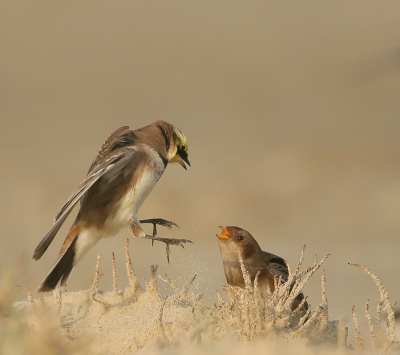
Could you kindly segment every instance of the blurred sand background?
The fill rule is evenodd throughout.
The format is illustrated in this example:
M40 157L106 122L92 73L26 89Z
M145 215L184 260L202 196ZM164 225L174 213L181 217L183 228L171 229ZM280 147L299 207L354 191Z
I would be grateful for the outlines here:
M379 294L371 279L359 269L348 266L348 262L361 263L380 277L392 301L400 301L399 269L400 225L400 3L396 1L275 2L155 1L106 2L102 1L36 2L4 0L0 6L0 104L1 135L0 146L0 268L4 270L21 258L27 260L28 273L19 281L34 290L52 266L73 218L69 218L52 245L40 261L30 259L34 248L52 225L53 217L82 179L101 145L111 132L124 124L136 129L159 119L169 121L182 130L188 138L191 167L187 172L175 164L170 166L140 211L139 218L163 217L180 224L181 230L158 230L161 236L191 239L196 244L172 250L171 265L167 264L163 245L131 238L130 250L137 277L149 278L149 266L158 262L160 274L167 273L177 284L187 282L195 272L198 276L197 286L210 304L216 300L215 291L226 284L215 234L219 225L238 225L250 231L264 249L284 257L295 267L303 244L307 244L306 266L312 263L314 252L320 257L332 253L325 265L331 319L349 319L354 304L360 312L367 299L375 302ZM99 286L109 289L111 284L111 252L115 251L120 275L124 275L124 245L129 234L126 230L115 238L102 241L82 260L71 276L67 289L73 291L90 287L97 254L102 253L103 276ZM319 277L314 277L304 290L314 308L321 299ZM120 288L128 282L121 278Z

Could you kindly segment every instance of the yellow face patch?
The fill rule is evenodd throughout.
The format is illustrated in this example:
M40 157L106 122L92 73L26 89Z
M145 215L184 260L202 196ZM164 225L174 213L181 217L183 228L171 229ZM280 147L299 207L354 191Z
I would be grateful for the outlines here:
M185 165L183 161L185 161L188 163L187 157L188 149L187 142L186 138L180 130L174 127L173 132L173 137L175 145L175 149L174 150L169 152L169 162L172 163L178 163L180 164L186 169Z
M180 130L176 128L174 128L174 138L177 149L181 148L182 149L188 153L188 149L187 142L186 138Z

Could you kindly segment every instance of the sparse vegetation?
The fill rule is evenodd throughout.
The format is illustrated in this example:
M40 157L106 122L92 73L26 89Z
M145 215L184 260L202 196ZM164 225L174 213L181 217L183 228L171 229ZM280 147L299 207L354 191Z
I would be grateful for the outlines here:
M227 302L217 293L217 303L210 307L201 302L202 295L195 295L190 291L196 276L179 289L168 276L156 277L157 267L151 266L151 276L144 290L139 284L132 265L127 244L126 249L126 269L128 277L128 286L123 290L118 289L114 254L112 260L113 287L111 292L104 292L98 289L98 283L101 276L99 254L91 288L81 292L62 292L58 287L52 295L35 299L27 288L28 301L11 304L13 294L9 285L14 284L10 279L3 284L0 295L0 354L42 354L90 352L96 354L171 353L187 353L189 348L192 354L210 352L210 346L218 353L248 353L256 354L262 352L296 354L301 352L335 354L351 350L352 346L347 343L347 329L341 329L338 321L329 320L325 270L322 274L322 301L318 306L301 315L300 306L292 313L291 306L294 299L307 282L323 264L328 255L318 262L316 256L313 265L301 271L305 250L304 246L298 265L293 273L289 267L289 281L282 285L276 279L276 289L265 298L258 292L256 279L253 287L249 275L241 262L246 285L245 289L227 286L225 290ZM394 312L386 291L377 277L361 265L351 264L365 270L377 284L381 297L377 307L377 317L373 320L370 315L368 301L365 310L365 314L373 341L373 347L365 348L354 307L352 311L356 335L356 348L366 354L391 353L399 350L395 337ZM165 298L160 297L157 288L158 278L170 285L173 294ZM382 327L381 316L382 306L388 315L386 325Z

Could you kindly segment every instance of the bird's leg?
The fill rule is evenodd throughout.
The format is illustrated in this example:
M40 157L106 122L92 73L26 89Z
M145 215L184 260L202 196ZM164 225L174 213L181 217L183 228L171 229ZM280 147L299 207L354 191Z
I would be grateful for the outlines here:
M157 230L156 226L159 225L167 227L170 229L174 226L179 227L176 223L159 218L154 218L156 219L152 219L140 220L140 223L149 223L153 224L153 235L145 235L145 238L153 240L151 241L153 245L154 241L158 241L162 242L166 244L166 251L168 263L170 262L169 260L170 250L169 246L172 245L178 245L184 248L183 242L184 243L188 242L193 243L192 241L184 239L178 239L157 237Z

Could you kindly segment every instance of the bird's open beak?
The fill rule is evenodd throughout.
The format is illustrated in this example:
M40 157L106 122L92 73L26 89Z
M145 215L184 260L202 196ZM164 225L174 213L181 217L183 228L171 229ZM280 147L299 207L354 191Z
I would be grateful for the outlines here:
M218 227L221 228L222 232L222 234L216 234L216 236L220 239L230 239L229 233L227 229L227 228L220 226Z
M187 168L185 164L185 161L190 167L191 165L189 159L186 157L181 157L180 161L179 162L182 167L186 170L187 170Z

